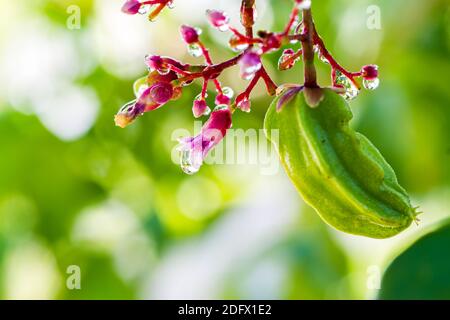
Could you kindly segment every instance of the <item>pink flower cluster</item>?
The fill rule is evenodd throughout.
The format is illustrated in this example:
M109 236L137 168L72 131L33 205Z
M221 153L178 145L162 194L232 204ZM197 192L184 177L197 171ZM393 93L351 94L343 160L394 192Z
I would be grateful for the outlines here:
M199 136L182 139L179 146L182 156L182 167L185 172L192 173L198 171L209 151L222 140L231 125L233 112L238 109L245 112L250 112L251 108L250 96L257 83L262 79L269 95L274 95L279 89L266 71L262 59L264 55L278 51L286 46L293 46L306 40L307 36L303 21L299 17L302 10L310 10L311 0L294 0L294 5L285 27L281 32L259 31L255 36L253 27L256 17L255 0L242 0L241 11L241 23L244 29L242 32L230 24L230 19L225 12L217 10L207 10L206 17L211 26L223 32L231 32L229 47L237 53L233 58L219 63L213 62L210 52L201 39L201 29L186 25L181 26L180 31L181 37L187 46L188 52L195 57L203 57L204 63L196 65L186 64L170 57L149 55L144 59L150 74L134 83L136 99L122 107L115 117L116 124L121 127L127 126L144 113L160 107L172 100L176 100L181 95L183 88L197 79L202 79L202 90L193 101L192 110L194 118L210 115ZM375 65L364 66L359 72L349 72L339 65L327 50L322 40L314 29L311 34L315 52L321 60L331 65L331 75L333 86L342 89L342 95L348 99L354 98L361 87L355 78L362 77L364 86L369 89L374 89L378 84L378 71ZM154 19L165 7L172 7L173 2L168 0L153 0L147 1L127 0L122 9L127 14L149 13L150 19ZM238 65L240 77L249 81L247 88L234 97L233 89L222 86L219 78L223 71ZM288 48L283 51L280 57L278 66L281 71L291 69L303 56L303 50ZM212 112L206 101L209 84L213 84L216 92L215 105Z
M127 0L122 7L122 12L126 13L131 15L140 14L148 15L149 20L153 21L160 13L165 7L173 8L173 0L151 0L145 1L131 0Z

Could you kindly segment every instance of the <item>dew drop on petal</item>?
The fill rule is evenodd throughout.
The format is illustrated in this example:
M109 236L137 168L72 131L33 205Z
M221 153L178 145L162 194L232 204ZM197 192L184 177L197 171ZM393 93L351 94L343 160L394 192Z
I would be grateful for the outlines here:
M152 6L153 5L145 4L147 5L142 5L139 10L138 13L142 15L145 15L149 13Z
M189 54L194 57L201 57L203 54L201 47L197 44L195 43L188 45L188 49L187 49Z
M238 52L246 50L249 46L249 44L245 41L242 40L235 36L232 36L229 41L229 45L231 49L235 52Z
M222 90L223 95L224 95L229 98L233 98L234 94L234 92L232 88L228 87L224 87Z
M336 71L336 74L335 85L337 85L345 90L346 91L340 95L346 100L349 101L354 99L358 96L359 92L358 88L351 82L351 80L339 71Z
M175 4L174 1L171 1L167 2L166 6L170 9L174 9L175 8Z
M225 110L229 109L229 106L225 104L219 104L221 105L217 105L214 109L213 111L215 112L216 111Z
M203 162L201 153L197 152L196 152L192 149L186 149L181 151L181 163L180 161L181 168L185 173L191 175L197 173L200 169L201 166Z
M180 165L182 170L187 174L193 174L198 172L203 163L203 153L202 138L199 136L195 137L188 137L180 139L177 149L180 153Z
M363 79L363 84L364 88L365 88L369 90L374 90L378 88L380 82L379 78L376 78L372 79Z
M295 53L296 54L293 50L288 49L283 52L283 53L280 57L278 63L278 69L281 70L286 70L290 69L299 61L300 57L294 57Z
M199 94L195 97L195 100L201 100L208 97L208 96L207 92L203 97L201 93Z
M170 69L168 68L161 68L156 71L161 75L167 75L170 71Z
M229 26L228 24L224 24L222 25L217 27L218 30L222 32L225 32L229 30Z
M351 87L346 88L346 92L341 95L343 96L345 100L350 101L354 99L358 96L359 92L359 90L353 85L349 86Z
M200 36L203 32L203 30L202 29L198 27L194 27L195 31L196 31L198 36Z
M141 96L144 91L149 87L146 76L135 81L133 87L136 98L137 97Z

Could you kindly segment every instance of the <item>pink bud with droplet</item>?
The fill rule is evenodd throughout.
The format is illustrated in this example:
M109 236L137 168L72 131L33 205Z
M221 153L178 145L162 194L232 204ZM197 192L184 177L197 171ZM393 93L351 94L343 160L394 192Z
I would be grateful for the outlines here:
M237 108L238 108L244 112L250 112L251 108L251 103L247 94L245 92L241 94L236 98L236 104Z
M242 56L239 61L240 70L240 74L242 78L248 80L254 77L255 74L261 69L262 65L260 56L256 53L251 51L249 51Z
M145 112L149 111L154 110L160 107L168 102L172 98L174 93L174 89L171 83L167 82L156 82L151 86L144 91L138 99L138 102L145 105Z
M227 31L229 28L228 24L229 22L229 18L227 14L225 12L217 10L207 10L206 14L209 21L210 21L211 25L217 28L221 31Z
M203 99L197 99L199 100L194 100L192 111L195 118L198 118L204 115L209 114L210 110L205 100Z
M182 25L180 29L180 32L185 43L190 44L197 43L199 40L199 34L198 30L192 27L186 25Z
M361 72L362 73L362 77L367 80L373 80L377 78L378 78L378 66L376 65L366 65L362 67Z
M219 94L216 96L215 103L217 105L230 105L231 101L230 97L229 97L224 94Z

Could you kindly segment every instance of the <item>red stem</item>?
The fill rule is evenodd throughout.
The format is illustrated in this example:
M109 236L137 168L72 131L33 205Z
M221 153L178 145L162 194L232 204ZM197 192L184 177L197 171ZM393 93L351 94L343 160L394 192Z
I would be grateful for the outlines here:
M285 28L284 32L282 34L283 36L287 36L289 33L299 13L299 11L297 7L295 5L291 13L289 21L286 27Z
M324 43L320 36L318 34L316 29L314 25L313 26L313 36L314 44L318 46L320 50L320 53L327 59L331 66L333 70L332 74L333 84L335 79L334 74L334 70L338 70L348 78L349 78L355 86L359 89L360 89L360 85L355 79L355 77L361 76L361 72L355 72L353 73L348 71L339 64L333 57L326 48Z

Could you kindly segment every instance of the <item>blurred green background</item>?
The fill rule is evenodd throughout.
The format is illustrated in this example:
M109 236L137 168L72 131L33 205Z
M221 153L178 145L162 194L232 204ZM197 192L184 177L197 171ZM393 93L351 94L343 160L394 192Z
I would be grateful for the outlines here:
M171 159L176 142L172 134L181 128L193 131L192 100L200 91L199 82L186 88L182 99L144 116L125 130L114 127L113 116L120 106L133 98L132 82L146 73L142 58L148 53L161 54L192 62L178 34L178 26L183 23L203 27L203 36L217 62L234 54L225 46L229 35L215 31L205 25L204 10L208 8L226 9L237 26L239 0L175 0L176 9L164 11L156 23L149 23L144 16L131 17L119 12L124 0L59 0L13 1L1 0L0 31L0 299L160 299L187 298L299 299L450 298L450 240L448 224L450 201L450 9L447 0L372 0L368 1L332 0L312 1L317 27L334 56L351 70L358 70L363 64L374 63L380 66L381 86L374 92L363 91L351 105L355 115L353 125L375 143L397 172L399 180L422 210L421 223L391 240L375 240L343 234L328 227L301 200L273 157L276 174L262 174L264 164L206 165L194 176L186 176ZM258 0L260 28L281 30L291 7L289 0ZM260 129L270 100L259 86L254 94L252 114L236 113L233 125L235 129ZM292 71L276 72L277 53L267 57L266 64L277 83L299 82L302 76L300 63ZM246 86L235 69L225 73L222 82L239 92ZM72 274L70 266L78 266L81 273L81 289L73 289L66 284ZM371 29L366 26L374 9L380 8L381 29ZM318 73L322 84L329 85L329 69L321 63ZM76 27L78 11L80 26Z

